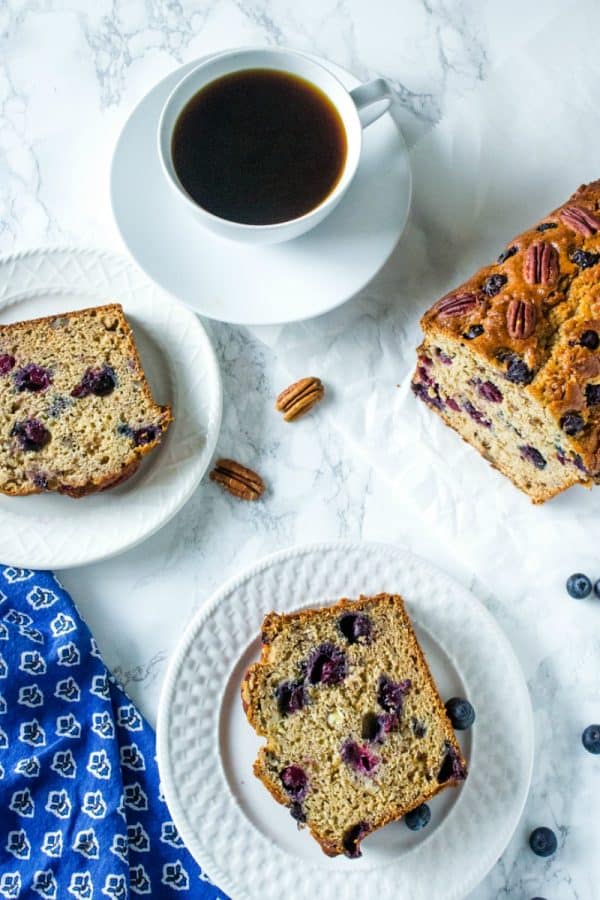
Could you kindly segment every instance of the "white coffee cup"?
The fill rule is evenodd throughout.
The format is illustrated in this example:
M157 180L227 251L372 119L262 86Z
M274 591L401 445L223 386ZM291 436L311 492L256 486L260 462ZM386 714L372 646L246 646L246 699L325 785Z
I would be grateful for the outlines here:
M283 49L250 48L228 51L215 55L188 73L176 86L165 103L158 125L158 150L163 170L168 181L181 200L202 224L221 235L239 241L256 244L278 243L299 236L316 226L335 208L349 187L358 167L362 145L362 130L386 112L391 103L394 91L385 79L379 78L361 85L350 91L327 69L300 53ZM345 129L347 142L347 151L343 170L333 190L315 208L296 218L279 223L259 225L240 223L220 217L201 207L187 192L178 178L172 159L172 140L174 128L180 114L189 101L202 89L215 80L235 72L257 68L278 70L293 74L310 82L324 93L337 110Z

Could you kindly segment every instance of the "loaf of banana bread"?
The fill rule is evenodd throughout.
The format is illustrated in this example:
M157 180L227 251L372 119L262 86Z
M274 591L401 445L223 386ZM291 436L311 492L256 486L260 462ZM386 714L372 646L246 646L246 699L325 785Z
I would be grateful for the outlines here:
M130 328L119 304L110 305L0 326L0 492L10 495L24 495L46 491L55 491L78 497L114 486L134 474L144 455L158 445L172 418L169 407L156 405L145 377Z
M446 786L462 782L466 776L466 764L400 596L383 594L354 601L342 600L333 606L283 615L271 613L264 620L262 632L263 649L260 661L249 668L242 686L242 698L247 717L258 734L268 738L254 765L254 772L278 802L289 807L292 817L307 827L327 855L361 856L360 843L365 836L422 804Z
M577 482L589 486L600 479L600 180L580 187L565 204L552 212L531 229L511 240L495 262L481 269L477 274L438 301L421 319L425 339L418 350L418 361L412 384L413 392L536 503L542 503Z

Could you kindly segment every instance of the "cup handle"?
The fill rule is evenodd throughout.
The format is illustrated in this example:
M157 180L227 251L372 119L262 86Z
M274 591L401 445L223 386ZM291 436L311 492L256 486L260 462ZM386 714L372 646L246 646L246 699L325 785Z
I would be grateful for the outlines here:
M350 95L356 106L362 128L366 127L379 118L390 108L394 92L393 88L385 78L377 78L350 91Z

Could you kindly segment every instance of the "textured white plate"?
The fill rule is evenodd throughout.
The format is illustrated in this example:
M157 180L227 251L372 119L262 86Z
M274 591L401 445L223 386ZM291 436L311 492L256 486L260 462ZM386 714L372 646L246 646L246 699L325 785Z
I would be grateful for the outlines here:
M132 547L155 532L177 512L196 488L210 461L220 427L222 396L219 368L207 334L194 314L148 281L142 272L122 257L97 251L57 249L27 253L0 259L0 323L5 323L83 308L115 300L121 302L135 335L143 364L157 402L171 404L175 419L160 447L147 456L135 476L118 488L77 500L51 493L19 498L0 496L0 557L3 563L28 568L66 568L97 561Z
M362 156L356 176L344 200L322 224L296 240L269 247L246 246L215 235L197 221L166 181L158 159L156 135L162 106L178 81L202 60L197 60L177 69L154 87L135 108L124 127L114 152L111 174L111 194L113 213L122 238L134 258L153 280L205 316L229 322L257 325L279 323L309 318L331 310L358 292L385 263L404 229L409 210L411 194L411 175L405 141L389 113L365 130ZM360 83L351 73L314 55L310 57L329 68L349 89Z
M384 544L333 543L299 547L271 556L226 584L204 605L186 631L170 663L158 708L157 745L160 773L170 811L187 846L216 883L234 898L320 900L458 900L475 887L499 858L518 823L529 788L533 753L533 724L528 692L516 657L491 615L469 592L409 552ZM476 708L477 719L473 731L458 735L471 767L465 785L445 791L431 802L432 820L426 830L412 834L400 820L364 840L361 860L327 859L306 831L299 831L285 808L279 807L252 774L252 762L261 743L245 720L238 692L245 667L258 656L260 627L264 614L272 609L280 611L383 591L403 593L442 696L466 695Z

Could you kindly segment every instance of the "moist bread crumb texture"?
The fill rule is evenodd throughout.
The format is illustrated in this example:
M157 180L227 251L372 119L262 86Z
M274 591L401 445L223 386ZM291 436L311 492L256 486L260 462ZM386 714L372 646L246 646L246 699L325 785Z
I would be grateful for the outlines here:
M383 594L354 601L344 600L330 607L284 615L270 613L263 622L261 660L249 668L242 686L242 699L248 720L258 734L268 738L254 765L254 772L280 804L286 805L300 826L305 824L327 855L361 856L360 841L377 828L401 817L449 785L464 781L467 767L400 596Z
M412 382L413 392L536 503L541 503L576 483L590 486L600 480L600 180L581 187L563 206L559 207L526 232L510 241L495 263L485 267L465 283L437 302L424 316L421 323L426 337L418 350L418 363Z
M172 418L169 407L156 405L145 377L130 328L119 304L109 305L8 325L0 326L0 491L9 495L24 495L53 490L76 497L114 486L132 475L144 455L158 445Z

